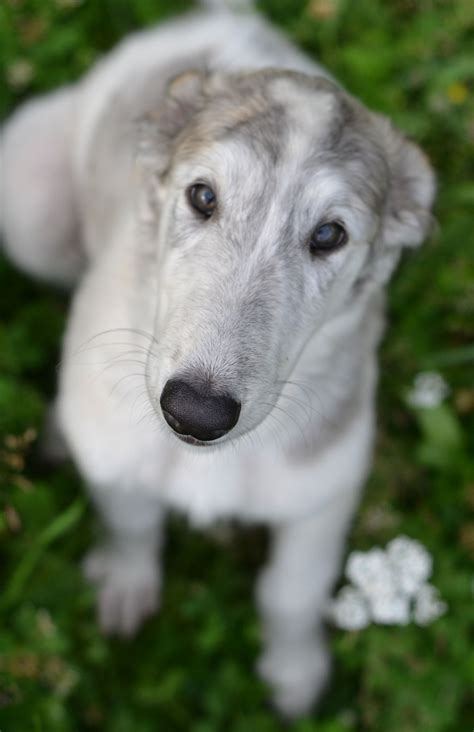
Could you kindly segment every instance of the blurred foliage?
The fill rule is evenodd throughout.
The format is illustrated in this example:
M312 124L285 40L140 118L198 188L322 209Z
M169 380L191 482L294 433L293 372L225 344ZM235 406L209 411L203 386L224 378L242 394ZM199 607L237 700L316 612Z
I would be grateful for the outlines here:
M469 651L473 623L474 473L470 457L474 452L474 249L472 229L474 198L474 12L471 0L357 0L261 0L261 9L294 41L329 68L349 90L367 104L389 115L429 153L439 178L438 231L430 243L404 260L389 294L389 334L382 350L378 443L374 470L351 537L351 547L367 548L403 532L425 543L435 558L435 584L449 604L448 614L429 627L372 628L358 633L334 632L331 639L337 660L331 686L317 716L295 724L295 732L429 732L459 732L473 727L474 656ZM99 634L93 615L93 594L80 578L79 561L92 537L94 521L71 466L43 473L34 462L35 442L53 386L67 302L53 291L32 282L0 263L0 729L4 732L68 732L72 730L234 732L271 732L285 729L265 706L265 691L252 672L258 645L258 624L251 602L252 581L265 549L260 531L238 531L233 542L219 542L190 532L183 523L173 520L166 553L167 577L162 609L133 642L109 641ZM30 95L77 79L99 55L127 33L190 6L185 0L4 0L0 6L0 118ZM425 368L440 369L452 392L445 404L433 410L410 410L403 398L416 373Z

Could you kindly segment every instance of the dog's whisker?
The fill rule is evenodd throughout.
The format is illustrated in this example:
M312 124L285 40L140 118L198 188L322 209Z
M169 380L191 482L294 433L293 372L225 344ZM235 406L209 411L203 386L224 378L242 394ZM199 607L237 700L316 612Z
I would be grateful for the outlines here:
M146 360L141 360L138 358L125 358L125 354L121 353L115 356L101 360L81 362L76 362L76 365L81 366L90 367L105 366L105 370L117 366L134 363L135 364L139 364L145 368L147 364Z
M281 399L285 399L289 401L296 409L302 412L304 416L308 426L310 426L312 421L312 415L319 416L317 410L309 403L298 399L290 395L283 393L277 393L267 392L267 395L274 398L276 404Z
M117 391L120 387L122 383L131 378L138 378L143 379L144 377L143 372L132 372L134 373L127 374L123 376L117 381L109 392L109 396L113 396Z
M112 343L105 343L95 344L81 350L78 354L82 354L87 353L94 351L101 350L105 350L120 347L120 348L125 347L138 353L142 353L146 355L150 354L150 349L139 344L130 343L124 342L114 342Z
M75 354L78 355L84 352L95 349L113 347L120 345L128 345L132 346L138 350L142 350L146 353L153 352L154 346L159 347L159 343L155 335L135 328L118 328L105 330L95 334L85 341L76 349ZM113 341L109 341L103 338L116 333L131 333L147 339L148 347L134 341L129 343ZM102 338L98 343L94 342Z
M265 402L259 401L257 406L262 406L268 408L269 412L266 418L268 419L272 419L278 423L284 432L287 430L287 426L279 420L276 416L274 412L275 409L281 411L294 424L299 428L300 427L293 415L289 414L287 411L282 408L275 405L272 405ZM283 450L283 443L280 442L279 448ZM304 433L302 430L302 436Z
M285 380L287 381L276 382L282 384L282 390L287 384L300 390L304 398L318 416L324 417L324 410L322 400L321 393L317 392L315 388L310 386L306 381ZM320 408L319 413L312 403L314 398L318 403Z
M141 400L142 404L142 409L144 410L144 414L149 414L147 415L153 416L154 420L157 421L155 411L149 400L148 389L144 388L137 394L132 405L131 404L130 413L132 417L137 407L137 403ZM139 424L138 423L135 419L135 423Z

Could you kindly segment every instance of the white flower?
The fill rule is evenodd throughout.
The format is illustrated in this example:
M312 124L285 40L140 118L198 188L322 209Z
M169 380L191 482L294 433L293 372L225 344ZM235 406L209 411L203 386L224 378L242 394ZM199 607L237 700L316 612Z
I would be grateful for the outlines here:
M355 551L350 554L346 566L346 576L352 583L342 588L329 609L330 617L338 627L348 630L359 630L366 627L372 622L387 625L405 625L412 621L420 625L427 625L445 613L448 606L441 599L436 588L426 582L432 571L432 558L422 543L405 536L399 536L388 543L386 550L376 547L367 552Z
M438 590L432 584L424 584L418 591L415 600L413 616L415 622L419 625L427 625L443 615L447 609L447 604L441 600Z
M369 597L373 597L381 594L394 593L396 589L395 579L392 568L385 552L379 548L374 548L367 552L353 551L348 559L346 569L346 576L354 585L360 589L365 596Z
M370 610L373 621L380 624L401 625L407 625L410 621L410 600L406 595L396 592L386 592L370 598Z
M330 616L336 626L342 629L349 630L359 630L367 627L370 623L370 617L368 607L363 595L359 590L347 585L342 587L329 609Z
M396 581L400 591L412 597L430 576L432 571L432 559L429 553L421 543L405 536L400 536L388 543L387 548L387 555L396 577Z
M440 405L447 396L450 390L448 385L440 374L436 372L421 372L415 377L413 387L407 396L407 401L410 406L416 408L432 408Z

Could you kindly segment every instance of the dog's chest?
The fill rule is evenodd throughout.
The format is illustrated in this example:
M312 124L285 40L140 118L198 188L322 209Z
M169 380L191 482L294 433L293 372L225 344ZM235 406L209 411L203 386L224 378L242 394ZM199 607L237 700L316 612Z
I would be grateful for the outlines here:
M304 460L292 459L274 449L222 456L218 453L204 458L177 454L169 459L159 482L159 492L168 505L186 514L195 525L206 525L222 518L235 517L243 520L273 522L304 517L307 513L316 511L364 477L370 464L372 433L371 417L368 411L360 414L352 423L349 429L341 430L340 438L312 458ZM348 476L347 469L349 463L353 467Z
M168 460L164 478L159 485L159 491L169 506L186 514L194 525L204 526L222 518L235 517L245 520L264 520L269 519L280 501L274 502L279 493L288 493L289 486L285 484L285 480L276 481L277 472L282 476L283 468L283 460L278 470L273 462L273 467L269 455L236 454L223 456L219 454L199 456L189 455L180 451ZM286 468L285 475L289 474Z

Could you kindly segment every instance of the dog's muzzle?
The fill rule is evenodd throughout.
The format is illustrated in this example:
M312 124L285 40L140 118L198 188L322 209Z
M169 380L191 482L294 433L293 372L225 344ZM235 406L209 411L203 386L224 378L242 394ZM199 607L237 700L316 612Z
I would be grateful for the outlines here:
M214 394L209 384L205 385L179 379L169 379L165 385L160 399L160 403L164 418L173 431L184 437L190 437L202 442L207 442L215 440L227 434L237 423L240 414L241 404L228 394Z

